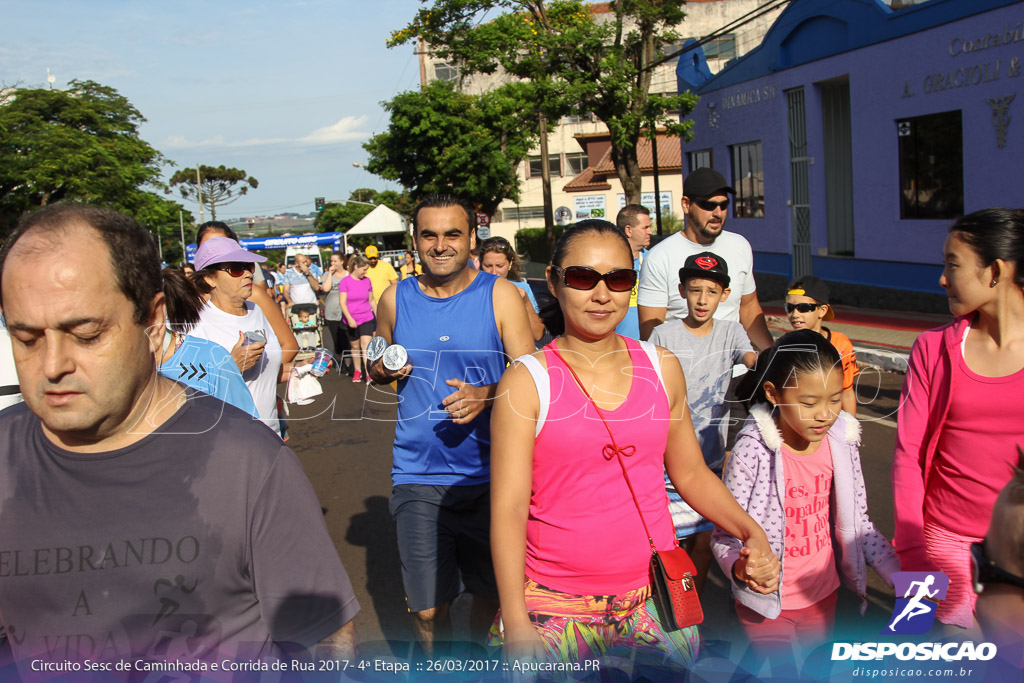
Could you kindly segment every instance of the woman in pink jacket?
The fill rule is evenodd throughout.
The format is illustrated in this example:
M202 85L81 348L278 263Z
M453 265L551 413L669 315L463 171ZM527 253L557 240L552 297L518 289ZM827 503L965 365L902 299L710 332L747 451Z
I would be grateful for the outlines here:
M944 267L939 283L946 291L955 321L922 334L914 344L901 397L893 475L896 526L894 543L904 571L943 571L950 579L947 597L939 604L937 616L943 623L972 628L975 597L971 587L970 544L983 540L997 493L1011 479L1016 458L1016 444L1024 443L1024 286L1024 210L996 209L979 210L960 219L951 227L944 246Z

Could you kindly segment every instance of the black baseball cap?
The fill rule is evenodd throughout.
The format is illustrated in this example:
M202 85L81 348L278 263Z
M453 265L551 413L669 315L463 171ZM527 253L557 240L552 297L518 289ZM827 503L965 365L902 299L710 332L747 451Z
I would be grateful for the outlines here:
M808 275L796 279L789 284L787 295L806 296L813 299L820 304L829 304L829 290L827 284L818 277L812 275ZM834 313L830 305L827 313L823 319L827 321L834 317Z
M725 288L729 287L730 279L726 262L714 253L705 251L691 256L686 259L684 266L679 271L680 284L684 284L687 279L696 277L710 279L719 283Z
M712 196L723 191L735 195L735 191L720 173L711 168L704 167L694 170L685 177L683 189L683 195L690 198L700 198Z

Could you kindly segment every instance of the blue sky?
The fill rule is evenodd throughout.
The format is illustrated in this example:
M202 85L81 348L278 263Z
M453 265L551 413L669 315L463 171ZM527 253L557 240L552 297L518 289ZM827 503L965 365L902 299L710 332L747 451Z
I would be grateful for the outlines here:
M218 218L313 210L313 197L345 198L357 187L399 188L351 164L367 160L360 143L387 127L388 119L379 102L419 86L419 66L412 44L388 50L384 43L391 31L404 26L420 5L418 0L303 0L275 2L191 1L170 2L109 0L39 2L0 0L0 85L46 86L47 67L57 77L53 87L65 87L70 79L90 79L117 89L147 117L140 135L179 167L201 164L235 166L258 178L260 187L218 213ZM197 204L182 201L198 217Z

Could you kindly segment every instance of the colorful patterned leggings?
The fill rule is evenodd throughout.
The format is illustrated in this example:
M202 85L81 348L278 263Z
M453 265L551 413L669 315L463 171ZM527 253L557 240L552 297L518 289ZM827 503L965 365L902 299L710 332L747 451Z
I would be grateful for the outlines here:
M679 670L688 668L696 658L699 646L699 633L696 626L670 632L664 630L652 598L650 586L612 596L574 595L551 590L528 578L525 583L526 606L531 620L546 647L552 661L575 662L606 657L618 657L631 660L642 666ZM502 645L501 616L500 611L490 632L490 645Z

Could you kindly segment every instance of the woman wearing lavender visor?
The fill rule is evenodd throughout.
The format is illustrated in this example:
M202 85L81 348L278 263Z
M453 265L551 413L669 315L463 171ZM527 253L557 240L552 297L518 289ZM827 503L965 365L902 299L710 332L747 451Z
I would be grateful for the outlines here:
M280 435L277 405L276 388L282 373L281 347L266 318L257 306L249 301L253 288L253 273L257 264L267 259L244 249L228 237L213 237L203 242L196 253L193 280L199 289L209 299L200 313L200 322L190 331L192 336L215 342L229 351L241 370L243 378L251 393L261 421Z

